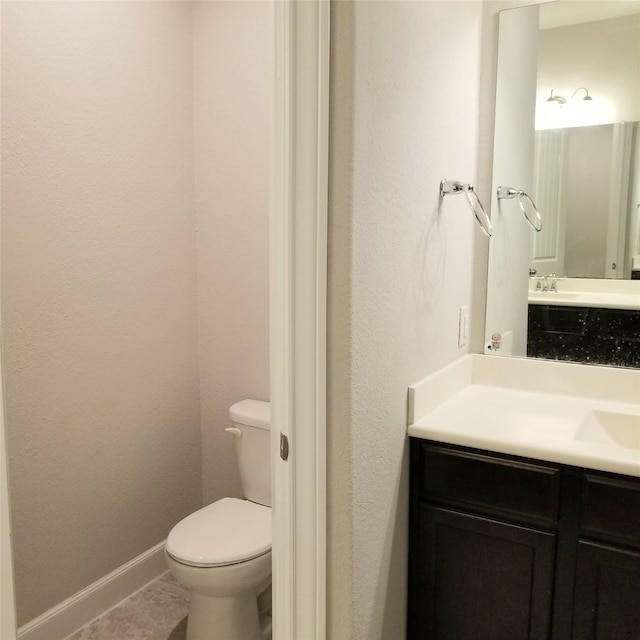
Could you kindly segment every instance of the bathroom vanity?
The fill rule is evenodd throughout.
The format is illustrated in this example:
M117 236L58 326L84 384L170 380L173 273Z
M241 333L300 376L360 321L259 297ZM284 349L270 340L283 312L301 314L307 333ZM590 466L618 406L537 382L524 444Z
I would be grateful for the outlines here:
M443 640L638 640L640 636L640 371L604 369L571 364L472 355L466 357L409 389L411 471L408 639Z

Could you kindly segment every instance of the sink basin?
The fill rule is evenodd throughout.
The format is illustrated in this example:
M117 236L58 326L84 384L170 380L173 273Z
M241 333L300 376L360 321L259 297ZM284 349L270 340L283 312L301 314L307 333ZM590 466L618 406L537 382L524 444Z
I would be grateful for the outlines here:
M600 444L613 445L618 447L640 451L640 415L600 411L595 410L590 412L579 427L575 435L575 439Z

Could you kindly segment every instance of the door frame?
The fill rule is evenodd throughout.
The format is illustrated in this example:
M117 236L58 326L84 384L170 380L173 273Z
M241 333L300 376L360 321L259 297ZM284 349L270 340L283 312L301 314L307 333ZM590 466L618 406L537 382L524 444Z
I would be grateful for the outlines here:
M16 617L11 539L9 498L5 419L4 414L4 390L0 373L0 637L4 640L16 640Z
M11 538L9 496L6 439L4 393L2 362L0 357L0 637L4 640L16 640L16 616ZM0 325L0 354L1 352L2 330ZM2 17L2 3L0 3L0 25Z
M609 186L607 234L605 252L605 278L612 279L631 279L631 256L627 256L627 235L629 211L628 201L630 185L630 172L633 150L633 123L614 123L612 135L610 179Z
M272 430L273 584L274 638L278 640L323 640L326 636L326 322L329 69L329 0L285 1L276 0L273 4L274 62L274 109L270 246L270 335ZM289 456L286 461L280 457L281 437L288 441Z

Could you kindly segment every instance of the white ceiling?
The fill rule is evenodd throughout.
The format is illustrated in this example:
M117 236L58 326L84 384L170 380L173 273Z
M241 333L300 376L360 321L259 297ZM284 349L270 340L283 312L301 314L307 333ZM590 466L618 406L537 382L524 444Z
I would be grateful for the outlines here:
M640 14L640 0L558 0L558 1L541 4L540 9L540 29L545 29L568 25L608 19L631 14Z

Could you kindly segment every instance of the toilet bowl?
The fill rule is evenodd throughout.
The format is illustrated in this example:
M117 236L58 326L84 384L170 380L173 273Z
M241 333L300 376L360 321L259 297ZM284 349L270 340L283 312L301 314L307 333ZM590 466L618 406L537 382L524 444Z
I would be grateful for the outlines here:
M174 526L166 540L165 555L168 568L178 581L191 591L186 640L269 640L271 636L271 517L269 484L269 403L247 400L233 406L230 411L233 427L227 429L236 437L236 447L245 496L250 499L224 498L191 514Z
M177 580L190 591L190 607L187 628L187 640L264 640L267 629L266 611L259 612L258 598L271 584L271 511L269 507L234 498L224 498L190 515L173 528L167 539L165 554L168 567Z

